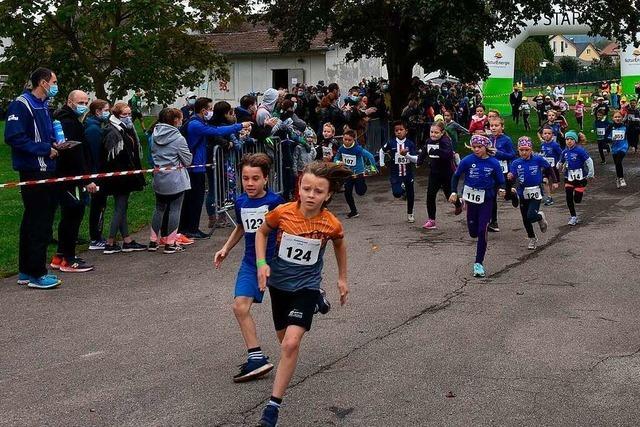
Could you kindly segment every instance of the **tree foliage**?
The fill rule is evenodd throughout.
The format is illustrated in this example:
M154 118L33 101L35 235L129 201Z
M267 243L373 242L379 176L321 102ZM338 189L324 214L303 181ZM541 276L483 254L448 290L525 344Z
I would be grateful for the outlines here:
M571 74L576 74L580 67L579 61L575 57L565 56L560 58L557 62L559 67L564 73Z
M526 76L532 76L538 72L540 68L540 62L545 59L543 51L538 42L531 40L527 40L516 49L515 58L515 69L521 71Z
M211 70L214 76L226 74L225 62L204 39L193 35L208 32L235 19L247 4L238 0L193 0L177 2L169 0L60 0L38 1L4 0L0 4L0 16L12 18L0 20L0 37L10 38L12 42L0 63L0 74L8 74L8 84L3 87L3 97L14 96L25 83L31 71L40 66L47 66L57 73L62 97L71 90L79 88L95 92L97 97L116 99L123 97L129 90L139 87L143 88L150 102L172 103L180 87L197 87L205 77L205 70Z

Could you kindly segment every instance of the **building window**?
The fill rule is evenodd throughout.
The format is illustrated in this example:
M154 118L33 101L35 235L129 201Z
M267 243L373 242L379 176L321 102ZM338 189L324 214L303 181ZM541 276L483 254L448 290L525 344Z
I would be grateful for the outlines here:
M553 52L556 53L557 53L556 42L557 41L553 41Z
M564 43L562 40L560 43L561 53L564 53Z
M588 53L589 55L591 51L588 47L586 50L587 55Z

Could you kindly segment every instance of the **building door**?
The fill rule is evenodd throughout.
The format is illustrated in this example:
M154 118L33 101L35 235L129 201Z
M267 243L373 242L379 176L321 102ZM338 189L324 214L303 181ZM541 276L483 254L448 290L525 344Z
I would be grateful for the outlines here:
M290 70L284 69L273 69L272 72L272 87L276 89L287 88L289 87L288 82L288 71Z

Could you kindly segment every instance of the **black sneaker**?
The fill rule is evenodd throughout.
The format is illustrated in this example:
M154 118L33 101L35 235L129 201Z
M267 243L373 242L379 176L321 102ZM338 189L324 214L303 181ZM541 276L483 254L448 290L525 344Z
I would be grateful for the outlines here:
M330 311L331 307L330 303L326 297L326 293L323 289L319 289L319 295L318 300L315 307L314 313L317 313L326 314Z
M122 252L122 250L121 246L116 243L112 244L114 245L105 244L103 253L106 254L112 254Z
M276 427L278 419L279 412L279 408L273 405L268 404L263 411L262 416L258 425L260 427Z
M516 208L519 206L519 197L517 195L513 194L511 197L511 202L513 207Z
M492 232L500 232L500 230L497 222L491 222L488 226L488 230Z
M129 243L124 242L123 244L122 251L125 252L143 251L147 250L147 246L138 243L134 240L133 240Z
M198 230L196 232L190 233L184 233L185 236L191 239L197 240L208 239L212 236L211 235L203 232L204 231Z
M170 245L166 245L165 244L163 253L168 254L172 254L178 252L184 252L185 248L181 246L174 243L175 244Z
M359 217L359 213L357 212L351 212L347 214L347 217L348 219L355 218Z
M150 241L147 247L147 250L151 252L156 252L158 248L158 243L153 241Z

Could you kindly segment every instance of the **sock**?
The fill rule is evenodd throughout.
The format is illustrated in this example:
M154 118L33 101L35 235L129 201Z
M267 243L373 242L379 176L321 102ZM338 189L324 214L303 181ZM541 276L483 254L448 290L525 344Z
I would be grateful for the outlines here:
M261 359L265 357L260 347L256 347L254 348L248 349L248 358L251 360Z
M274 406L279 409L282 403L282 398L278 398L274 396L271 396L269 402L268 401L268 406Z

